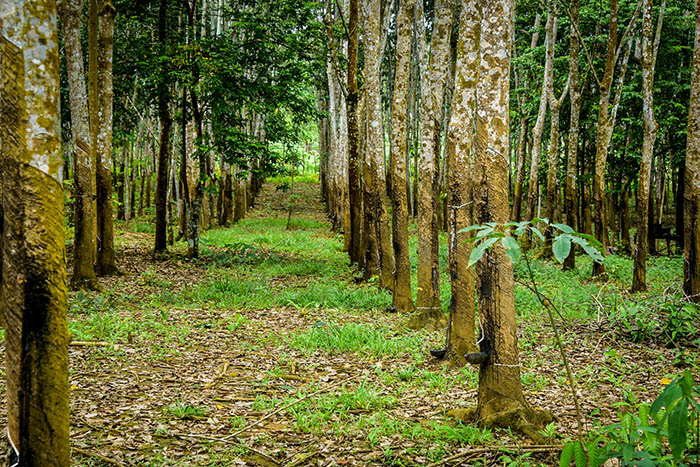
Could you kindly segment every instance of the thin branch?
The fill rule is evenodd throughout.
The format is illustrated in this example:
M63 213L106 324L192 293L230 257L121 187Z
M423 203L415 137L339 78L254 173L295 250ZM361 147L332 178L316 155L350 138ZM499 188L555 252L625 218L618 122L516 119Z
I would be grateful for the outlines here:
M595 69L593 62L592 57L585 42L582 37L577 24L573 20L571 17L571 13L569 10L568 15L571 20L571 25L573 26L580 43L584 50L589 66L589 68L598 85L600 89L602 86L601 81L598 76Z
M653 46L652 65L652 69L656 68L655 67L658 52L660 41L660 36L662 28L664 15L666 4L666 0L663 0L659 12L659 16L657 22L657 27L654 41Z
M618 60L627 36L636 29L637 20L640 13L641 7L641 2L638 1L635 11L630 20L626 29L621 38L616 50L615 55L615 59L614 63L617 63Z

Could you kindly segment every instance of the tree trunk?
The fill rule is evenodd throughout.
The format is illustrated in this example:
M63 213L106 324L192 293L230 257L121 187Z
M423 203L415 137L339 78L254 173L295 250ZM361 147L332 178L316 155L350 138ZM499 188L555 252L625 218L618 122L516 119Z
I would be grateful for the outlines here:
M579 0L571 0L569 13L571 21L570 39L569 74L570 98L570 117L565 186L565 195L564 208L566 215L566 223L573 229L577 229L576 180L579 139L579 120L582 100L579 79L578 61L580 44L577 32L579 23L579 13L580 5ZM572 248L563 265L563 270L570 270L575 269L575 248Z
M168 173L170 134L172 122L169 106L170 98L167 77L167 63L164 62L158 84L158 111L161 130L157 174L157 181L155 201L156 213L155 246L155 253L165 252L167 248L166 225L167 192L169 180ZM168 0L159 0L158 39L161 52L163 53L166 43Z
M71 289L99 290L99 285L96 278L94 266L95 234L94 227L94 204L92 187L93 181L93 151L90 146L91 140L88 116L88 104L83 67L83 59L80 40L80 21L82 9L82 0L63 0L58 3L59 12L63 28L70 99L72 144L74 167L75 220L73 255L73 275L71 281Z
M0 120L0 170L2 174L1 202L2 222L0 292L6 354L7 437L11 446L6 465L68 467L70 463L67 303L62 179L60 175L61 161L59 109L59 53L55 2L15 0L8 14L5 4L0 29Z
M479 64L478 58L480 27L479 11L474 1L465 4L460 11L459 41L457 47L457 59L455 81L455 92L462 98L453 100L452 116L449 124L447 148L448 165L450 169L447 176L448 238L448 254L451 290L450 311L447 335L446 359L456 366L462 366L466 363L465 355L475 351L475 286L473 269L467 267L471 244L467 242L468 234L459 231L472 224L473 197L471 191L471 152L474 135L473 130L476 99L476 83L478 78Z
M438 220L439 200L438 196L439 184L439 172L437 168L440 151L440 131L445 83L449 67L450 33L452 26L452 2L448 0L437 0L434 5L435 11L433 31L431 39L429 67L424 74L421 113L422 129L421 133L418 235L417 308L420 313L411 327L442 328L444 319L440 299L440 289Z
M692 66L691 91L689 110L685 172L684 179L685 184L684 193L684 290L691 300L697 303L700 302L700 148L700 0L695 0L695 21L694 50Z
M388 216L385 205L386 189L383 122L380 67L381 59L380 36L381 0L369 0L366 30L364 39L366 44L365 51L366 69L365 84L367 91L367 112L368 116L367 135L367 150L366 159L371 168L372 173L368 181L371 186L371 196L364 201L373 204L376 237L377 255L379 265L380 281L383 287L387 289L393 289L393 275L394 265Z
M648 251L648 224L647 220L649 205L651 169L651 161L653 157L653 150L658 126L654 114L653 85L656 54L656 44L652 44L653 24L653 0L643 0L642 13L642 95L643 137L638 186L638 197L637 212L638 216L632 288L633 292L646 290L646 262ZM664 0L660 10L657 33L660 34L665 4Z
M544 68L539 108L537 118L533 129L529 183L528 186L528 191L526 220L531 220L536 216L535 211L538 204L538 180L540 159L542 148L542 139L548 103L548 97L552 91L554 47L556 40L557 18L554 11L553 0L548 1L548 13L546 25L546 34L545 41L546 47Z
M348 182L349 190L350 224L350 242L349 255L351 263L360 263L363 255L361 248L362 200L359 154L359 137L358 114L357 110L359 97L357 77L358 65L359 0L349 0L349 20L348 25L349 29L348 52L347 95Z
M408 95L408 85L410 57L411 21L411 7L407 1L401 1L397 18L396 65L394 92L392 107L391 163L392 167L392 222L393 244L395 262L393 300L393 305L399 312L410 312L414 310L410 281L410 264L408 246L407 173L406 160L406 103Z
M478 100L474 158L475 162L474 194L476 223L482 224L489 222L506 223L509 219L508 184L509 104L511 33L510 19L512 2L508 0L486 0L483 5L483 15L481 23L480 48L481 67L477 89ZM487 252L477 265L478 285L478 307L483 329L480 350L488 355L487 360L481 364L479 377L477 417L485 425L509 425L530 435L536 432L532 425L536 416L523 397L517 343L517 331L514 294L513 267L502 246L499 244Z

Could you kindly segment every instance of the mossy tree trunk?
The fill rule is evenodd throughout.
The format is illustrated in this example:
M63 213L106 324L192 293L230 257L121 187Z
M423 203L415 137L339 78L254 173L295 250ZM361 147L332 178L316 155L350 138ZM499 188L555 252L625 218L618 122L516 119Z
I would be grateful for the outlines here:
M91 139L88 109L88 99L83 67L83 57L80 39L80 23L83 0L62 0L57 3L63 29L70 100L71 128L74 168L75 219L73 258L73 274L70 288L94 290L100 289L95 274L94 261L95 244L93 184L94 168L91 145Z
M49 467L66 467L70 466L67 302L62 181L60 177L62 162L59 135L55 132L59 125L59 53L55 1L15 1L11 10L0 22L0 132L3 136L0 149L2 177L2 276L0 292L6 352L8 436L12 445L8 461L22 466Z
M348 251L351 263L361 264L363 255L361 250L362 208L362 192L359 153L359 137L358 114L359 93L358 88L359 12L359 0L349 0L348 37L347 104L346 108L348 152L348 178L350 222L350 247Z
M410 281L410 264L408 246L408 225L407 186L408 173L406 161L407 143L406 134L407 130L406 105L408 97L411 29L411 16L412 8L408 1L400 1L397 19L396 66L392 107L392 117L391 148L390 152L391 162L392 194L392 236L395 264L394 276L393 305L399 312L410 312L414 310Z

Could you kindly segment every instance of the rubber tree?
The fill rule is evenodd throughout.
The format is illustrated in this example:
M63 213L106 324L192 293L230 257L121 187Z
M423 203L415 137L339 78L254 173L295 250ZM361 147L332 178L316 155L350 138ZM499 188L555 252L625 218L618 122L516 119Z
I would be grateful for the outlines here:
M637 214L638 218L634 259L634 267L632 287L633 292L646 290L646 263L649 247L649 206L651 171L651 166L658 125L655 118L653 93L654 73L665 6L665 0L661 6L657 25L656 40L653 36L653 0L643 0L642 13L642 37L641 41L642 69L642 116L643 136L639 175L637 201Z
M696 303L700 302L700 160L700 0L695 0L695 20L694 51L692 65L691 91L688 120L688 126L684 185L684 292Z
M83 4L83 0L60 0L57 5L62 24L65 48L71 120L71 131L73 151L75 203L73 262L73 274L70 288L94 290L99 288L95 273L94 262L95 245L93 185L94 172L93 155L88 109L88 100L83 63L83 56L80 38L80 21Z
M439 239L438 235L439 191L440 180L438 166L441 136L440 132L445 82L449 68L450 32L452 28L453 10L454 3L450 0L436 0L434 7L434 16L428 68L424 70L422 86L421 113L420 183L418 187L418 261L417 278L418 282L416 306L420 313L411 323L413 328L425 327L434 328L444 327L439 285L440 278L439 267Z
M411 27L411 4L406 0L402 0L399 5L399 11L397 17L396 66L392 107L391 128L391 147L390 152L391 164L392 234L395 263L393 298L393 305L399 312L412 312L414 308L410 283L410 264L408 246L407 166L406 162L407 142L406 134L407 130L406 105L409 89L409 74Z
M59 54L56 3L48 0L30 1L0 2L0 115L2 190L2 241L1 306L5 333L8 437L10 441L9 465L66 467L70 466L67 302L61 150L59 129Z
M459 231L472 224L472 210L473 206L471 189L473 129L476 100L476 86L479 70L478 52L480 28L480 15L477 2L468 2L461 8L455 70L455 97L452 103L452 113L448 128L447 151L448 164L447 181L448 253L451 292L450 311L447 334L446 359L455 366L462 366L466 363L465 355L475 350L475 289L474 272L472 268L467 268L471 245L467 240L467 234Z

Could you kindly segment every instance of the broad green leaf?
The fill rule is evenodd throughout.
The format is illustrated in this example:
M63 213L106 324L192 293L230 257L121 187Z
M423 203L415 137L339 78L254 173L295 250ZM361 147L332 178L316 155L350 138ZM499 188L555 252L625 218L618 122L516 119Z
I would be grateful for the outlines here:
M681 460L686 446L688 423L688 405L686 399L681 399L673 408L669 415L668 434L669 442L673 456L675 460Z
M553 223L552 226L565 233L570 234L574 233L574 230L569 226L565 224L557 223Z
M521 256L520 248L515 238L511 236L506 236L501 239L502 244L506 250L506 253L513 263L517 263Z
M494 228L492 227L485 227L478 231L476 235L476 238L482 238L494 232ZM482 227L484 226L479 226Z
M467 267L470 267L481 259L487 249L491 246L498 241L498 238L488 238L476 246L472 251L470 255L469 262Z
M575 243L582 247L587 254L595 261L600 263L604 262L604 258L602 254L585 239L578 236L579 234L570 235L570 240Z
M555 257L561 264L565 261L568 256L571 250L571 237L566 234L560 234L552 244L552 251Z
M560 467L570 467L573 457L574 449L574 445L578 443L578 441L574 441L565 445L561 453L560 460Z
M543 242L545 239L545 238L541 231L536 227L532 226L531 229Z

